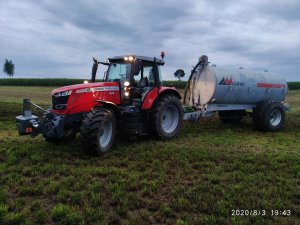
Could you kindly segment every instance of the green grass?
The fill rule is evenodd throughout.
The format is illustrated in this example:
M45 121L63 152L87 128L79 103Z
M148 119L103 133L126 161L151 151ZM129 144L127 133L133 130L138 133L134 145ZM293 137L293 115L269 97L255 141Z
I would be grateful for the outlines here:
M146 137L133 141L128 141L118 137L116 145L110 152L100 157L92 157L81 151L78 138L73 142L55 144L46 142L40 136L33 139L28 136L18 136L15 126L15 116L21 113L23 95L44 106L50 103L50 95L51 87L0 87L0 224L181 224L299 224L300 220L300 106L300 91L290 91L287 100L293 108L288 114L285 128L282 132L272 133L261 133L253 130L250 118L246 118L238 125L223 124L215 117L203 120L196 124L185 123L180 136L172 141L161 141ZM268 216L245 216L235 217L230 215L232 209L267 210ZM270 215L270 209L287 209L292 211L292 215L277 217Z

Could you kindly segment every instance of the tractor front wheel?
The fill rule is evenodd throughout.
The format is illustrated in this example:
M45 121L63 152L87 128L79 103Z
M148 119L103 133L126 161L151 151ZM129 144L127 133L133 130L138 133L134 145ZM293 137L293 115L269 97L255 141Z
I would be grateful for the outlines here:
M116 134L116 119L113 111L109 109L95 109L90 112L86 114L84 120L83 118L82 124L80 130L80 139L81 145L83 150L91 154L101 155L109 150L113 146Z
M155 136L156 136L162 139L169 139L173 138L178 135L179 132L182 126L183 118L183 111L182 106L178 98L172 95L167 95L162 97L157 101L153 107L151 114L151 118L152 130Z

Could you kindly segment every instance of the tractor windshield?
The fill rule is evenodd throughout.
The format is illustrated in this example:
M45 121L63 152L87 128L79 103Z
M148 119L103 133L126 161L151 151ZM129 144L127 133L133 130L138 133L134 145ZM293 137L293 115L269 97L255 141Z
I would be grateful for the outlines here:
M131 69L131 64L119 63L111 63L109 67L107 72L106 81L110 82L123 80L124 79L130 79Z

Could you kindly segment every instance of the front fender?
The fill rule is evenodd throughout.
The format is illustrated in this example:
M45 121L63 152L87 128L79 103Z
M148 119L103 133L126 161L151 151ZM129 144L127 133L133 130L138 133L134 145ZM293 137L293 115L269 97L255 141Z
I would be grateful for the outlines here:
M96 102L96 106L95 104L94 108L101 107L108 108L114 111L116 116L119 117L121 114L119 108L116 104L112 102L99 100L95 100L94 102Z

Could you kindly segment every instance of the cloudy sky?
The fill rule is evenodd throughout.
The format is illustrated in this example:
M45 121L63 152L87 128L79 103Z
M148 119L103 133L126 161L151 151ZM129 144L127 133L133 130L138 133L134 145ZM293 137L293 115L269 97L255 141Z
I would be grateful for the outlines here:
M0 0L0 64L4 64L5 58L13 60L15 64L15 77L64 77L89 78L92 64L91 58L94 56L99 59L104 60L111 56L127 54L136 54L150 56L159 56L162 50L166 51L165 65L163 69L163 79L173 79L175 70L182 67L187 75L202 54L208 55L209 61L220 67L237 68L242 66L246 69L262 71L266 69L284 76L290 81L300 81L300 0L294 0L200 0L172 0L146 1L132 0L75 0L71 1L53 0L32 1L28 0L16 1ZM98 77L103 77L104 67L99 72ZM6 77L1 69L0 77Z

